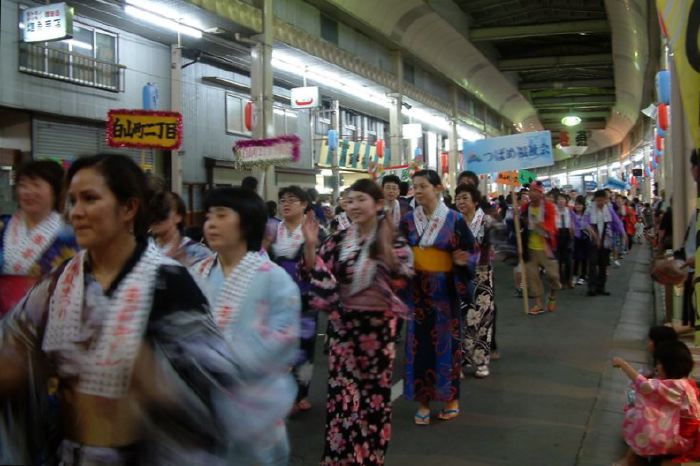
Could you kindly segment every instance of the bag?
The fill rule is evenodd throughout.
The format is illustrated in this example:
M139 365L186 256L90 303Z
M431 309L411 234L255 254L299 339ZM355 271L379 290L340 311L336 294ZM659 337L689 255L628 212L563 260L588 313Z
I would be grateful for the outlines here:
M651 273L652 279L663 285L678 285L682 283L686 280L688 273L687 269L680 267L683 265L683 261L671 259L662 258L654 260Z

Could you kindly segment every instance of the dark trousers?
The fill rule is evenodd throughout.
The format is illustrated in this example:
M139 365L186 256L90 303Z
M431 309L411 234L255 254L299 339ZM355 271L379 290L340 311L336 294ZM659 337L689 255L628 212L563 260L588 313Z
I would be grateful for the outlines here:
M696 310L693 301L693 296L695 291L693 286L694 274L689 273L687 278L684 284L683 307L682 320L684 325L694 327L696 322Z
M586 236L574 239L574 253L573 274L585 278L587 277L588 265L589 258L588 258L590 246L591 246L590 239Z
M571 238L570 231L567 229L560 229L558 234L557 257L559 264L559 275L562 286L567 286L571 284L572 276L572 261Z
M591 245L589 257L588 272L588 291L599 292L605 291L605 287L607 278L607 271L610 261L610 256L611 250L603 247L599 248L594 245Z

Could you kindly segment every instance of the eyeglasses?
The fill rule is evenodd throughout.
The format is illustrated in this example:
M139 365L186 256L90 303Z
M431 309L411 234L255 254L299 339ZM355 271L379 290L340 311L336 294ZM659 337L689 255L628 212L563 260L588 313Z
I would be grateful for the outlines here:
M289 204L289 205L297 203L301 202L300 201L300 199L296 198L281 198L278 203L280 204L278 205L285 205Z

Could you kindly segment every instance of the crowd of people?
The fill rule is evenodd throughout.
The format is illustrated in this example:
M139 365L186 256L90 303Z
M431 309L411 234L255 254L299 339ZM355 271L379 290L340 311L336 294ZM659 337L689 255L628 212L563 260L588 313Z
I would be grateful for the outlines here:
M51 161L31 161L19 172L17 186L18 211L2 219L0 288L18 290L2 294L0 332L0 462L36 464L55 457L64 465L188 464L285 465L290 461L285 419L309 410L320 312L327 313L328 385L324 449L320 465L383 465L392 433L391 390L398 344L405 344L404 397L417 403L413 423L425 427L435 420L448 421L460 416L460 386L464 377L488 378L492 359L497 359L494 260L521 234L525 268L516 267L515 288L521 292L525 274L531 300L530 316L555 311L557 291L587 283L589 296L607 295L608 265L621 260L644 230L647 212L640 202L603 190L587 195L545 190L539 181L519 190L515 207L506 196L490 199L479 190L479 177L470 171L459 174L453 205L437 172L427 169L414 172L410 185L396 176L358 180L343 192L335 211L320 204L317 192L290 185L280 188L277 204L260 199L254 179L246 179L241 187L217 188L207 192L202 238L186 236L186 207L179 195L155 187L128 156L98 155L77 160L64 176L62 168ZM515 232L515 214L522 228ZM546 296L542 276L550 289Z

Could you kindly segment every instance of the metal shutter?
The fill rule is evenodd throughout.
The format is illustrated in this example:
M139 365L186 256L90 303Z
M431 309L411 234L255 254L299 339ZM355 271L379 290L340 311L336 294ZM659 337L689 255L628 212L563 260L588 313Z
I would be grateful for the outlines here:
M75 124L47 120L33 119L33 153L35 159L51 158L64 160L71 162L80 157L106 152L113 153L119 153L129 156L140 165L142 161L142 151L124 148L114 148L109 146L106 141L106 130L103 125ZM143 150L143 161L147 170L154 171L155 150Z

